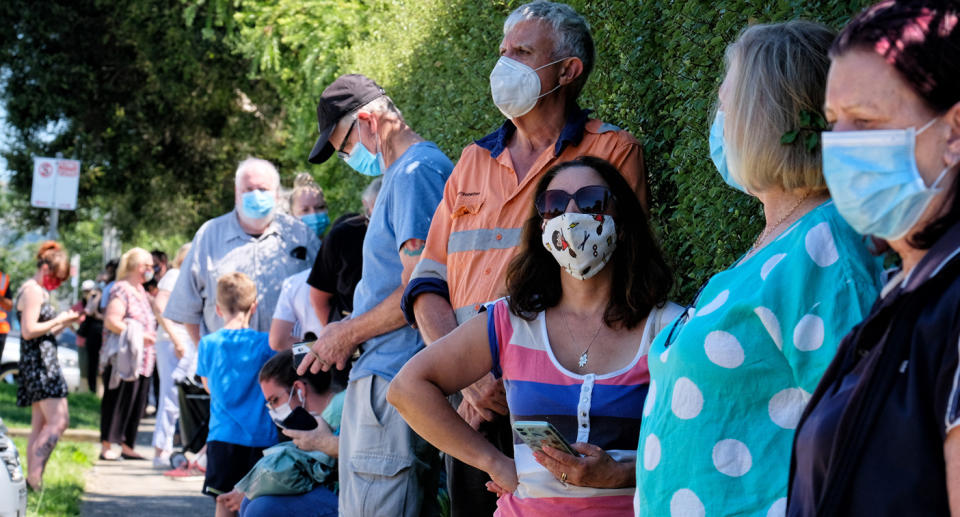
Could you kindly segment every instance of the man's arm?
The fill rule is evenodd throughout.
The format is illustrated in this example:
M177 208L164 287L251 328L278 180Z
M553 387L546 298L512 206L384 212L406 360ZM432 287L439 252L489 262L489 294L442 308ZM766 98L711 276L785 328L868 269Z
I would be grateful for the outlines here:
M184 327L186 328L187 332L196 347L199 342L201 337L200 334L200 328L199 324L191 323L183 323Z
M426 345L430 345L457 327L457 321L447 288L447 245L452 228L453 200L457 197L455 182L452 177L445 186L444 195L433 216L426 243L416 269L413 273L413 284L405 295L404 303L407 314L408 321L419 329Z
M0 310L7 312L12 310L13 306L13 302L11 298L4 296L0 296Z
M429 345L446 335L457 327L457 321L453 308L447 299L435 293L422 293L413 301L413 308L418 327L424 340L425 344Z
M406 284L416 265L426 242L420 239L410 239L401 246L400 256L403 267L400 286L371 310L355 317L326 325L322 330L312 350L317 355L307 354L297 371L302 375L309 369L315 373L321 370L328 371L333 365L342 370L357 347L364 342L372 338L400 328L406 323L400 307L400 303Z

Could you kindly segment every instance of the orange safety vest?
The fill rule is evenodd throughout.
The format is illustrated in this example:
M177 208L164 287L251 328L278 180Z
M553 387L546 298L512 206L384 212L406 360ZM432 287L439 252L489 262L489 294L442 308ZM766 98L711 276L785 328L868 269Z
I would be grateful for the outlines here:
M8 316L7 312L0 308L0 334L7 334L12 330L8 321ZM0 297L8 297L8 290L10 282L9 276L0 271Z

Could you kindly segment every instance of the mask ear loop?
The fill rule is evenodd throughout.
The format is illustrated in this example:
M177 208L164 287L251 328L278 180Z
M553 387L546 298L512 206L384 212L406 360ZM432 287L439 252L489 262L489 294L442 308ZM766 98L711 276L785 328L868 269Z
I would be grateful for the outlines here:
M535 72L541 69L555 64L563 61L570 57L566 57L544 65L532 70ZM558 84L552 89L538 96L537 99L539 99L546 96L560 88L561 86L558 80ZM572 57L574 56L569 56Z

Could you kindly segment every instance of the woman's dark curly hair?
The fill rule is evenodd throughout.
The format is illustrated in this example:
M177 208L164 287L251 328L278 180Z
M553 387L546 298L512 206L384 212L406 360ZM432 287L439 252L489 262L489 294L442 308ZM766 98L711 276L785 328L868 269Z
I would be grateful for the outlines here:
M583 156L574 160L558 164L547 171L536 187L534 199L546 190L552 179L562 170L573 167L587 167L596 171L607 185L614 197L615 213L613 217L617 233L617 246L607 267L613 267L611 298L603 315L606 325L632 329L645 319L652 308L662 304L673 285L673 276L663 257L649 224L648 219L635 193L617 169L604 159L588 156ZM542 219L531 203L531 214L523 227L523 235L518 255L511 261L506 274L506 288L510 301L511 312L524 319L533 320L538 313L557 305L561 299L560 266L542 243Z

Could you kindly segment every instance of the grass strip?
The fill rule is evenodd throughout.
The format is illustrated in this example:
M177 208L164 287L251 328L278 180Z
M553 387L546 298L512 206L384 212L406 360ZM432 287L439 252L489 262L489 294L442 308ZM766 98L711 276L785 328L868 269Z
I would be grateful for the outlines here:
M95 394L88 392L81 393L69 393L68 398L68 403L70 418L69 428L98 430L100 418L100 401ZM0 416L8 427L31 427L31 407L23 408L16 406L16 394L17 386L0 382Z
M27 516L78 516L80 512L81 500L85 484L85 473L95 462L98 450L97 444L67 441L61 441L54 450L46 467L43 481L44 487L42 491L28 493ZM25 474L27 465L25 461L27 442L25 438L13 438L14 442L19 451Z

